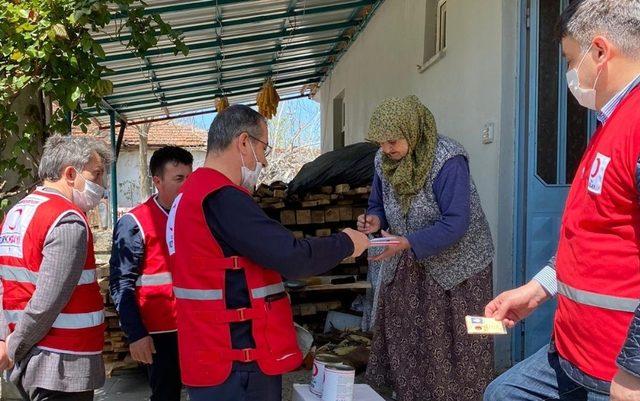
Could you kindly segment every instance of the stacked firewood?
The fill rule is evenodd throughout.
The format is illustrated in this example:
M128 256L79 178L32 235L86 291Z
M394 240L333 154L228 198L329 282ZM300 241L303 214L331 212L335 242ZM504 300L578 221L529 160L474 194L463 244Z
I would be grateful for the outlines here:
M352 188L347 184L322 187L308 193L293 195L288 194L286 184L282 182L275 182L269 185L263 184L256 189L254 198L271 218L275 219L292 231L296 238L329 236L346 228L355 228L357 217L365 212L371 187ZM317 319L328 311L337 310L348 311L354 298L366 288L366 278L368 267L366 256L358 258L347 258L335 268L321 276L300 280L304 288L291 290L294 316L318 328L324 324L324 319Z
M289 196L286 190L286 184L278 181L270 185L261 184L255 192L254 198L266 212L275 217L284 225L293 230L295 235L301 238L307 236L328 236L339 228L354 227L358 216L365 212L371 188L365 187L351 188L347 183L335 186L325 186L312 193Z
M126 337L120 326L119 318L112 300L109 294L109 272L108 255L102 255L98 254L97 261L97 274L98 282L103 299L105 308L105 323L106 327L103 354L107 375L110 376L121 371L139 368L137 363L131 358Z

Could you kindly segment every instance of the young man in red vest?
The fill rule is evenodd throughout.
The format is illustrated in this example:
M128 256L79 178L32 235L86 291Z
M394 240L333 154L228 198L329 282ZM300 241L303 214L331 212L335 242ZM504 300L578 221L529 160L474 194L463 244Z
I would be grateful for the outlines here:
M166 146L155 151L151 157L149 169L158 192L123 216L118 222L115 229L110 267L110 292L120 316L121 325L130 343L130 351L133 359L148 365L149 382L152 392L150 401L179 401L182 387L179 368L175 304L165 236L168 212L180 188L192 171L193 156L187 150L173 146Z
M368 246L368 237L350 228L326 238L296 239L293 234L278 222L269 218L251 196L270 149L266 119L247 106L233 105L216 116L208 133L208 151L203 168L198 169L190 176L172 206L167 227L167 240L171 258L174 292L176 297L178 334L182 378L192 401L275 401L281 399L281 375L297 368L303 359L297 344L290 303L281 277L298 278L328 271L346 257L360 255Z
M96 206L104 195L103 176L112 154L106 144L93 137L53 136L46 141L38 172L43 184L15 205L7 214L0 229L0 271L2 282L2 311L0 318L0 370L9 369L9 378L17 387L25 400L92 400L95 389L102 387L105 379L104 366L101 355L104 339L104 321L103 302L96 279L95 260L92 235L85 213Z
M567 81L571 92L582 106L597 111L598 128L588 145L574 179L566 202L556 256L531 282L519 288L501 294L486 307L486 315L504 321L510 328L548 298L555 296L558 300L551 343L495 380L486 391L484 400L609 400L618 401L640 399L640 237L640 0L575 0L563 13L560 24L563 51L568 63Z

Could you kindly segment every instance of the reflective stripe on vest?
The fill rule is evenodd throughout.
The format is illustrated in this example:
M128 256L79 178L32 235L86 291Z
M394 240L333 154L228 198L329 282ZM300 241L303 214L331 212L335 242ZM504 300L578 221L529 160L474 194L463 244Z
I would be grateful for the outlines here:
M616 311L630 312L634 312L640 303L639 299L611 296L577 289L559 281L558 282L558 293L580 304L588 305Z
M78 285L83 285L90 284L96 282L96 270L94 269L88 269L82 271L81 277L78 283Z
M152 286L172 284L172 277L170 272L162 272L164 273L150 274L144 274L138 277L136 281L136 286L140 287L143 286Z
M281 281L280 283L270 285L256 288L252 290L252 294L253 298L264 298L270 295L281 293L285 291L284 285Z
M176 298L182 299L195 300L223 300L223 294L222 290L209 290L193 289L179 288L174 286L173 289Z
M38 276L38 273L29 270L21 267L16 267L4 265L0 265L0 274L4 280L19 282L27 283L36 284Z
M96 312L80 313L69 314L67 313L60 313L52 325L52 328L65 329L82 329L95 327L104 323L104 312L101 310ZM23 314L23 310L4 310L5 318L7 322L17 324Z
M176 298L194 300L223 300L223 294L222 290L214 290L192 289L182 288L174 286L173 290ZM256 288L252 290L252 294L253 298L264 298L270 295L281 293L285 291L284 284L282 282L275 284Z
M35 284L37 283L38 273L21 267L10 266L6 265L0 265L0 274L4 280ZM77 285L84 285L94 283L96 280L96 269L87 269L82 271L81 276Z

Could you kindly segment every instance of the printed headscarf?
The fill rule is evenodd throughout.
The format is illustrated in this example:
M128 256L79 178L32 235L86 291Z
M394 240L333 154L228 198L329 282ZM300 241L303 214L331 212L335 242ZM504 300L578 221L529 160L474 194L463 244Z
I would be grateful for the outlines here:
M401 202L403 213L407 214L413 198L422 190L428 175L431 171L437 143L437 132L435 120L431 112L420 101L415 94L404 98L389 98L385 100L376 108L371 117L367 139L379 143L405 138L410 146L407 155L399 161L395 161L383 154L382 159L382 171L385 177L393 187Z

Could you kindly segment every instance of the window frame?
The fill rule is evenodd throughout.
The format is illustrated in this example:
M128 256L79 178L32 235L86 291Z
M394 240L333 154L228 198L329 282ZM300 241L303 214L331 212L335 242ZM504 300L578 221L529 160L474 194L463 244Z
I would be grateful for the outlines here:
M427 38L427 31L429 22L427 16L425 16L425 26L423 46L423 63L417 66L419 73L423 72L436 63L446 55L447 45L447 19L448 15L447 4L447 0L438 0L435 11L435 17L436 29L434 37ZM435 40L434 54L427 59L426 50L426 40ZM427 0L427 5L430 0Z

